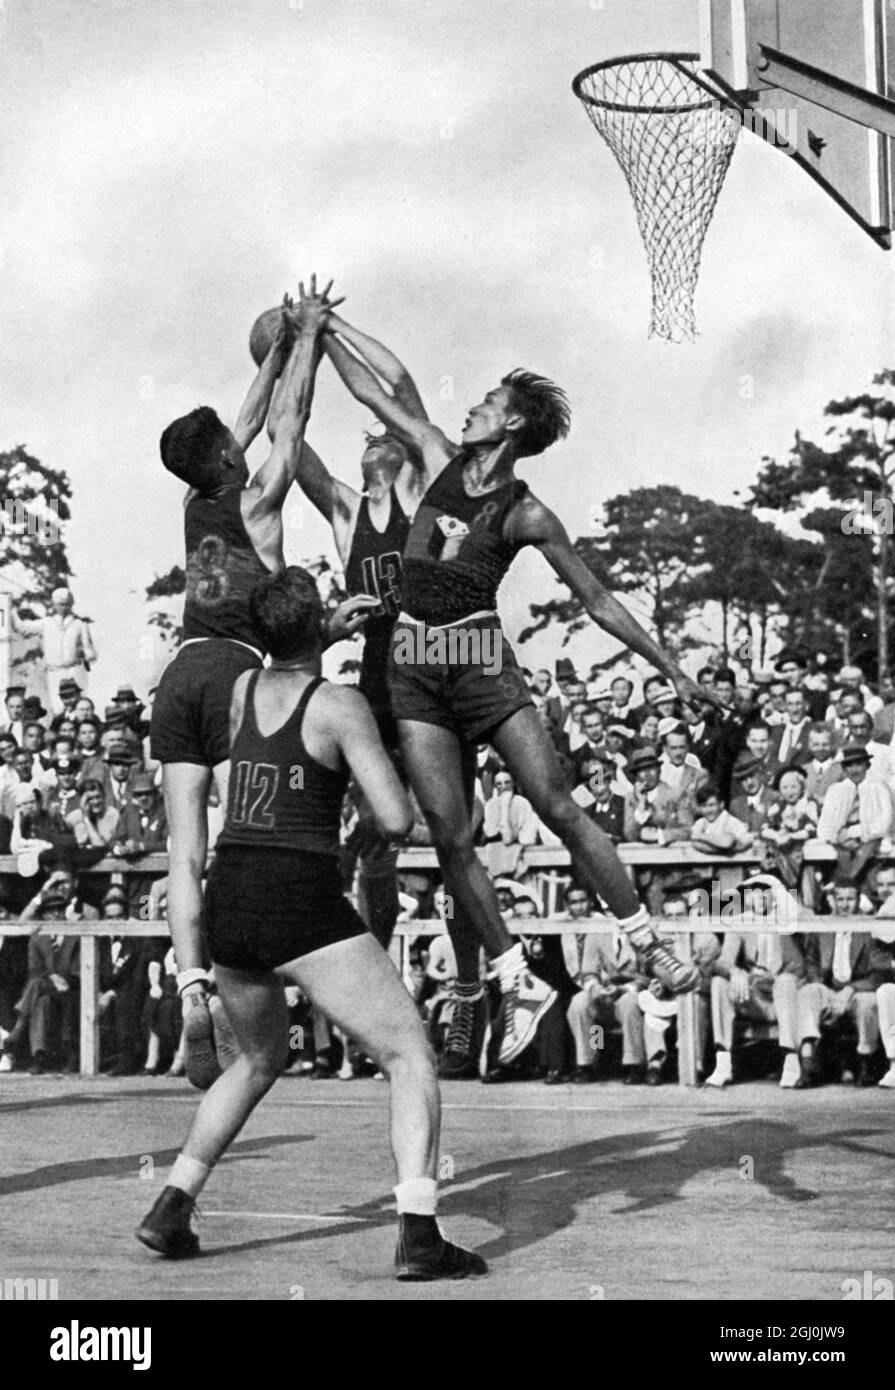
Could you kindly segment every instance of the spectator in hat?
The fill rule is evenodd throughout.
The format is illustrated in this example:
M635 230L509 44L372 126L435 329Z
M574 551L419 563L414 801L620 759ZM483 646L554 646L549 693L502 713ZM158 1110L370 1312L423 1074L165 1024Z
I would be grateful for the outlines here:
M6 719L2 727L2 732L13 736L17 744L21 744L24 701L26 691L23 685L16 684L7 687L5 699Z
M120 742L111 746L108 752L106 761L107 769L104 783L109 804L120 813L129 802L134 782L139 770L129 746Z
M76 704L82 693L81 686L73 677L65 677L59 684L59 695L61 707L60 711L54 714L50 723L50 727L53 731L58 733L59 727L63 720L73 717Z
M131 729L141 743L149 735L149 722L141 717L146 705L138 699L131 685L120 685L111 702L124 711L127 726Z
M606 728L605 751L615 765L615 791L624 798L632 788L627 776L627 767L630 755L633 750L635 735L629 724L613 723Z
M801 890L806 901L810 903L814 897L811 883L804 875L804 848L807 841L817 835L817 814L815 806L805 795L806 775L801 765L795 764L779 770L774 780L775 796L760 831L760 838L763 847L762 864L766 870L776 873L787 888Z
M865 708L851 713L848 718L848 741L859 744L866 748L870 761L868 780L877 781L886 786L891 796L895 795L895 759L891 745L878 742L873 737L873 720Z
M89 622L73 614L73 596L67 588L59 587L52 592L50 610L43 618L21 620L15 610L11 610L11 624L14 631L25 636L35 636L40 639L50 699L55 714L62 710L60 684L67 677L78 679L85 689L90 665L96 658Z
M797 999L799 1055L801 1072L797 1085L804 1089L819 1084L821 1070L818 1055L818 1044L823 1031L838 1032L845 1019L850 1020L857 1031L858 1072L855 1079L859 1086L871 1086L875 1081L872 1060L880 1041L879 1020L876 993L887 974L885 960L868 931L844 929L834 933L809 933L804 936L805 981L799 989ZM836 876L833 890L835 915L842 918L855 917L858 911L858 888L852 880Z
M130 750L135 759L142 759L142 741L128 724L126 711L117 705L111 704L105 707L103 727L99 742L103 755L107 757L111 747L116 744L125 744Z
M119 819L112 843L112 854L127 858L138 857L147 853L162 852L166 849L168 833L167 820L161 796L150 775L145 773L138 773L133 781L130 800L119 813Z
M773 793L764 780L764 770L760 761L744 749L735 759L733 786L738 789L730 802L730 813L744 825L753 837L757 836L765 822L774 798Z
M696 819L691 820L690 841L696 849L703 853L715 855L730 855L744 852L752 846L752 837L747 826L724 808L719 792L713 784L707 783L697 790L694 796Z
M634 790L625 798L624 841L662 846L688 840L693 822L693 810L688 802L677 797L660 779L660 760L650 747L634 750L629 763L627 774ZM649 910L657 915L660 911L662 890L669 885L669 872L654 868L637 868L636 877L637 885L645 895Z
M785 766L799 759L808 752L811 721L804 691L800 688L788 687L784 696L785 719L783 723L774 725L771 732L771 755L779 765Z
M868 779L870 760L866 747L850 741L843 748L840 759L843 771L843 780L829 787L824 798L818 822L817 838L837 848L837 876L857 884L861 882L867 867L874 857L882 840L889 835L892 824L892 800L885 785Z
M739 922L767 926L759 935L730 929L726 932L720 953L712 966L711 993L712 1026L716 1051L715 1067L705 1084L721 1088L732 1083L735 1048L735 1023L739 1019L778 1024L782 1062L780 1087L795 1088L800 1074L797 1052L797 992L805 977L805 962L795 937L781 933L800 915L797 903L774 877L757 875L741 884L745 906Z
M77 757L61 756L54 761L56 784L48 796L47 809L55 811L65 819L73 812L79 809L80 801L80 792L78 786L81 764Z
M808 741L808 756L800 761L806 774L805 797L819 811L828 788L842 779L842 765L833 755L833 732L825 723L813 722L809 728Z
M693 821L692 811L660 780L661 763L658 756L650 747L634 750L626 770L634 788L625 801L624 833L627 841L664 845L687 840Z

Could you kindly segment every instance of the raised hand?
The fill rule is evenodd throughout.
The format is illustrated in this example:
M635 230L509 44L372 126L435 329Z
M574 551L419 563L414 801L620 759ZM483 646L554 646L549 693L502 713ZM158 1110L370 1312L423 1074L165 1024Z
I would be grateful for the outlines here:
M317 293L316 274L311 274L309 289L306 293L304 282L299 283L299 303L287 311L295 327L303 333L316 335L322 331L326 325L331 310L344 301L344 296L331 301L329 295L333 283L331 279L322 291Z

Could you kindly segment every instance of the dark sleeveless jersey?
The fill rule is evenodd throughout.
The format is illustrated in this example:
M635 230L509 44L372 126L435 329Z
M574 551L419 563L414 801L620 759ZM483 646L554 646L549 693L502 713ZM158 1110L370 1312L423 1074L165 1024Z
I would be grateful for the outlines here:
M384 532L377 531L370 519L368 497L362 497L345 572L345 583L349 595L366 594L379 599L383 611L366 619L364 626L364 646L359 687L374 709L380 711L389 707L387 673L392 633L395 620L400 610L402 567L402 557L410 528L410 523L392 486L389 491L390 505L389 520Z
M217 844L294 849L334 856L338 854L341 809L350 774L346 764L336 772L320 764L307 752L302 737L302 724L309 700L323 682L320 676L309 683L285 724L268 738L261 735L257 725L254 703L259 671L255 671L248 682L242 722L230 749L231 764L226 821Z
M185 510L186 589L183 619L183 639L210 637L237 639L261 650L263 645L249 615L248 598L255 583L270 572L255 550L241 514L239 489L231 489L214 498L197 494L188 500Z
M463 487L463 470L468 458L462 450L447 466L428 489L412 521L404 555L403 607L412 617L432 625L455 622L476 611L496 609L497 589L520 547L504 541L502 533L507 513L528 490L526 482L514 478L488 494L470 498Z

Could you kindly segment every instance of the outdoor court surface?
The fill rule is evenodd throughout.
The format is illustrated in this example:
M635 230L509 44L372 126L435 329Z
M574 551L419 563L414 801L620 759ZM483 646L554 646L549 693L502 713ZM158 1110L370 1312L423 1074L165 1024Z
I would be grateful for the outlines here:
M474 1082L446 1084L443 1144L443 1217L450 1235L481 1250L493 1268L487 1280L431 1285L399 1284L390 1277L394 1238L385 1083L281 1079L215 1174L200 1203L203 1257L184 1263L163 1262L137 1244L131 1231L155 1197L196 1105L196 1093L182 1080L34 1078L4 1075L0 1092L0 1278L57 1278L59 1299L502 1299L841 1300L843 1279L895 1275L892 1161L895 1154L895 1094L838 1086L811 1093L782 1092L772 1083L749 1083L720 1092L630 1089L616 1082L549 1088L535 1082L486 1087Z

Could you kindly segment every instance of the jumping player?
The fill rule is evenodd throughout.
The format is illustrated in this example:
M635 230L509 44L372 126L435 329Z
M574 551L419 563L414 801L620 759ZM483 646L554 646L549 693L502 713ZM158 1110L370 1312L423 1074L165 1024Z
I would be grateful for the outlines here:
M195 1202L213 1168L282 1071L288 1026L283 979L290 981L376 1060L391 1082L391 1144L397 1169L398 1240L395 1271L401 1279L461 1278L487 1272L481 1257L445 1241L434 1218L440 1105L434 1061L420 1019L389 958L342 894L338 866L340 813L350 774L361 784L383 835L405 837L413 821L409 802L382 744L368 705L356 689L323 682L320 672L325 619L316 584L307 571L292 567L257 584L249 606L256 635L271 657L270 669L241 673L233 689L231 765L226 819L207 887L205 925L218 988L240 1045L240 1055L207 1092L162 1193L137 1230L140 1241L169 1258L197 1255L200 1243L190 1224Z
M415 458L400 439L387 433L377 437L369 435L360 462L363 491L335 478L314 450L305 442L297 472L297 482L331 527L349 595L366 594L376 601L377 609L369 612L364 627L364 643L359 688L370 704L385 748L398 759L398 736L388 690L388 670L392 632L400 607L402 556L420 491ZM368 806L359 797L359 906L372 932L383 948L389 945L399 909L396 868L397 852L378 832ZM400 362L380 343L339 320L340 331L412 415L426 414L416 387Z
M494 746L539 816L569 849L578 879L603 898L661 983L675 994L693 989L699 979L696 967L680 962L660 942L609 839L579 808L568 793L554 749L540 721L495 609L497 589L520 548L535 546L599 626L651 662L675 685L681 698L705 700L705 692L678 668L584 564L557 517L515 475L516 460L539 454L569 431L570 413L564 393L546 379L520 369L509 374L469 412L458 448L441 430L385 392L373 374L337 340L338 319L325 335L325 349L354 396L421 453L427 490L413 520L404 559L403 611L395 630L390 679L392 701L410 781L430 828L447 887L462 910L449 925L457 954L460 998L448 1043L459 1073L476 1047L481 1011L481 986L462 938L467 920L475 923L502 989L504 1038L513 1039L537 1005L528 993L528 973L520 944L514 945L502 920L493 886L474 849L468 806L471 747L486 741ZM444 656L450 637L459 660ZM486 664L483 651L496 657Z
M213 774L223 803L226 797L229 735L227 720L231 693L237 676L262 664L263 652L247 602L256 580L284 567L282 507L294 477L312 398L321 322L328 304L326 291L319 297L312 279L310 298L303 297L294 317L287 300L280 329L256 377L232 432L210 407L200 407L168 426L161 437L162 464L188 486L185 507L186 588L182 645L162 676L152 713L151 755L163 764L163 786L171 840L167 915L178 966L178 984L183 1000L186 1074L194 1085L207 1088L218 1074L200 934L201 882L207 851L207 798ZM278 427L269 458L250 480L244 451L262 428L291 327L300 328L283 374ZM362 620L343 608L337 627L351 633Z

